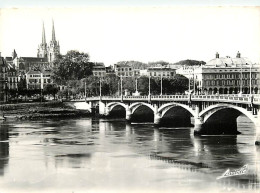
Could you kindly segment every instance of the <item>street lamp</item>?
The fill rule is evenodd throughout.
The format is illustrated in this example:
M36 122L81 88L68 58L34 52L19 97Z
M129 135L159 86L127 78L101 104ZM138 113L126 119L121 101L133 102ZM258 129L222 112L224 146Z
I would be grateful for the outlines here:
M163 93L163 89L162 76L162 71L161 73L161 95L160 93L161 97Z
M85 81L85 100L86 98L86 79Z
M250 64L250 96L252 93L252 64Z
M189 76L188 75L189 81L189 85L188 90L189 88L189 95L190 93L190 84L191 80L189 79L191 79L191 75L190 70L188 70Z
M120 76L121 88L121 100L123 96L123 90L122 79L122 75Z
M195 81L195 70L193 66L193 85L194 83L193 87L194 91L194 96L196 94L195 85L196 84Z
M100 91L100 97L101 99L102 93L101 80L101 79L100 77L100 83L99 87Z
M150 71L149 74L149 91L148 95L150 98Z
M242 62L241 64L241 68L240 73L241 71L240 78L240 94L242 94L242 83L243 85L242 80Z
M136 92L137 94L138 92L138 84L137 80L138 78L136 76L136 90L135 88Z

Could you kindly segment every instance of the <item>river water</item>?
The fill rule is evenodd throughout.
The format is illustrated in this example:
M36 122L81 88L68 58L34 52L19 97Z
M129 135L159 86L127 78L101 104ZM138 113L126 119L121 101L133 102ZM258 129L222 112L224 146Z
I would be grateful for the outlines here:
M55 120L31 121L15 121L9 120L0 123L1 127L0 144L0 193L19 192L56 192L60 193L97 192L260 192L260 148L254 145L255 139L255 130L253 124L244 117L239 117L238 129L242 134L235 136L193 136L191 127L185 128L158 128L150 124L129 124L121 120L94 119L90 118ZM216 179L229 169L233 171L245 166L244 174Z

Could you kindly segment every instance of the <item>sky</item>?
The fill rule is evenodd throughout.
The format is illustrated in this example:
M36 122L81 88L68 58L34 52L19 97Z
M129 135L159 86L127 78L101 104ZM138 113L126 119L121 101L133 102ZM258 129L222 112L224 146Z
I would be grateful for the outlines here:
M17 0L0 2L0 51L2 56L11 56L14 48L19 56L27 56L36 57L38 45L41 43L42 35L42 24L44 21L47 44L51 38L52 18L54 21L56 38L60 43L61 53L65 55L68 50L75 50L88 53L92 62L103 62L106 66L111 65L119 61L134 60L144 62L150 62L162 60L172 63L187 59L201 60L208 61L215 57L215 53L219 52L220 56L224 57L228 56L235 57L238 50L243 57L247 57L253 62L260 63L260 7L249 6L237 6L233 1L231 6L228 4L219 4L223 6L216 6L215 1L207 1L214 3L210 4L201 3L196 5L185 4L171 4L170 1L164 0L159 3L156 1L142 1L142 4L137 1L124 1L124 5L121 1L112 0L109 5L106 1L87 1L90 3L80 6L82 2L78 0L70 4L57 4L63 0L54 1L56 3L40 4L35 0L33 5L27 1L23 1L24 4L19 4ZM255 1L248 1L247 5L253 5Z

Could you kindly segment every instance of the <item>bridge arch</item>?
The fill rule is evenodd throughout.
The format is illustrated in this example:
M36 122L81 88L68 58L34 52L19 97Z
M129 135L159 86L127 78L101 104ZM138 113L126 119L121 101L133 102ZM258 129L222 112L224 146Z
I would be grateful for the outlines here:
M146 106L147 107L153 111L154 114L155 112L155 108L150 104L143 102L138 102L131 104L129 107L129 108L132 113L133 114L138 108L142 106Z
M205 122L213 115L217 112L224 109L234 109L238 111L246 116L256 125L257 123L257 119L253 116L251 112L241 107L236 106L231 104L214 104L216 105L212 105L206 108L202 111L199 113L199 117L203 117L203 121Z
M105 106L110 110L108 111L112 111L114 107L118 106L122 106L126 111L127 109L127 105L123 104L125 103L117 102L112 102L110 103L109 103Z
M169 103L168 103L161 106L158 110L158 111L161 115L162 118L171 108L178 106L183 108L190 112L193 117L195 117L195 111L191 110L193 109L187 105L182 104L173 102Z

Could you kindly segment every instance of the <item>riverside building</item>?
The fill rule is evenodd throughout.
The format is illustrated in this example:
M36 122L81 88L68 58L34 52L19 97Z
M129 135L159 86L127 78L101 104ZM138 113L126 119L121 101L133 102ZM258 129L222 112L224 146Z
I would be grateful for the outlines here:
M256 94L260 92L260 68L259 64L253 64L249 59L245 57L241 57L241 54L238 52L235 58L228 57L219 57L219 53L216 53L216 57L205 64L199 67L193 69L193 76L195 80L194 86L196 91L196 93L207 94Z
M1 56L1 51L0 53L0 102L6 102L6 97L7 81L7 64L4 58L2 57Z

